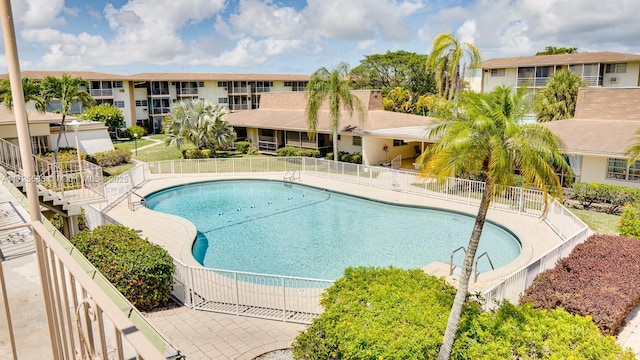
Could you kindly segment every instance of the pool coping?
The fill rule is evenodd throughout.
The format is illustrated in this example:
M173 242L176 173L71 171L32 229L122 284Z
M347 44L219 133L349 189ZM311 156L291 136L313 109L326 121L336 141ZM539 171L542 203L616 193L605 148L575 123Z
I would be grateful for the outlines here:
M487 290L560 243L562 239L540 218L490 209L487 216L487 220L512 232L521 242L521 252L513 261L492 271L480 273L477 283L473 281L473 273L470 282L469 292L474 292ZM142 235L151 241L165 248L174 258L188 266L201 267L190 252L197 233L196 227L189 221L178 216L158 212L139 206L132 212L128 207L126 201L122 201L110 209L107 214L118 222L141 231ZM451 211L475 217L477 210L477 206L468 205L350 183L346 183L312 175L305 175L296 183L391 204L426 207L447 211ZM282 174L266 174L246 173L248 174L200 175L195 174L167 175L150 175L148 180L135 191L143 196L171 187L193 183L221 180L256 179L282 181ZM444 276L453 286L457 284L457 275L449 276L449 264L435 262L422 267L427 273L438 276Z

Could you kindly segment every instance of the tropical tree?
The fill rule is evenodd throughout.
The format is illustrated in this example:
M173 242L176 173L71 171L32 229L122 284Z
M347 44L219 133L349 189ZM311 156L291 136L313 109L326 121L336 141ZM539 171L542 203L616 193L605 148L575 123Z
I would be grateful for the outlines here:
M224 106L213 104L210 100L196 99L178 102L172 105L170 114L164 119L163 130L168 136L165 141L167 145L171 145L181 148L186 143L192 143L198 150L207 149L219 149L232 145L236 135L233 129L226 119L227 110Z
M46 104L42 95L42 88L40 83L32 80L31 78L22 78L22 83L25 103L32 102L37 110L41 112L44 112L46 108ZM10 83L9 79L0 80L0 97L7 108L12 108L13 104Z
M104 103L99 105L90 107L81 114L79 118L86 120L103 122L108 127L110 132L115 133L117 129L123 127L124 123L124 116L121 110L108 103Z
M461 42L452 34L443 34L437 36L433 41L431 52L427 60L427 68L433 70L435 74L438 94L452 101L455 94L462 90L462 86L465 74L468 70L476 68L481 63L481 55L479 50L472 44L465 42Z
M96 102L87 91L82 89L81 86L87 86L88 82L80 77L72 77L66 73L60 78L49 76L45 77L41 83L42 89L42 96L45 104L49 104L54 100L59 101L61 118L60 131L58 135L54 157L56 162L61 139L65 133L65 121L67 116L71 114L73 105L79 103L84 107L89 107Z
M628 160L629 165L633 165L640 157L640 129L639 129L635 131L633 139L631 145L628 146L626 150L626 154L625 155L630 157L629 162Z
M577 53L578 48L576 47L562 47L546 46L544 51L537 52L535 56L546 55L567 54L572 54Z
M366 108L362 102L358 97L351 93L348 77L349 73L349 65L342 62L331 70L321 67L312 74L305 91L307 100L305 114L308 124L308 132L311 138L315 137L318 125L319 111L324 102L327 101L329 109L329 126L332 133L334 161L338 161L338 133L341 114L341 110L348 110L349 116L353 116L354 110L358 112L360 122L363 123L366 115Z
M407 113L411 113L414 108L414 102L413 97L410 91L401 87L394 87L383 99L383 105L384 109L390 111Z
M560 140L549 130L538 124L522 124L521 120L528 110L528 100L523 86L514 93L510 87L501 86L488 93L466 92L459 94L457 104L459 111L456 115L441 119L429 133L430 138L438 139L437 143L428 149L419 159L424 165L422 176L435 176L441 182L461 172L471 173L486 172L486 180L475 222L469 241L461 272L457 291L450 315L438 359L448 359L454 342L462 308L465 302L474 258L477 250L488 210L493 198L500 186L514 185L516 180L516 171L521 176L524 187L535 186L544 193L545 209L550 197L554 198L562 196L561 182L556 172L570 173L570 168L562 156Z
M578 75L568 70L560 70L550 77L545 88L541 89L535 96L532 107L536 114L537 121L543 122L566 119L574 116L579 89L582 87L587 87L588 83Z

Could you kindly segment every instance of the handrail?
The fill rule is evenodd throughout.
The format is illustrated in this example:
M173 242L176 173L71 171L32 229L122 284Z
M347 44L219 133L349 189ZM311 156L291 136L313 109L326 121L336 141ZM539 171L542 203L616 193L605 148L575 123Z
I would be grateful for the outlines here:
M131 211L135 211L135 205L142 205L146 202L146 198L132 190L131 190L127 192L127 197L128 207ZM135 195L139 197L141 199L138 201L132 201L131 195Z
M466 250L464 246L461 246L459 247L453 251L450 257L450 270L449 275L452 275L455 268L455 267L453 264L453 258L456 253L460 250L462 250L466 255Z
M480 259L485 255L488 260L492 270L496 269L495 268L489 255L487 251L486 251L476 258L475 264L474 279L474 283L478 281L477 280L479 274L478 267L478 263Z
M282 179L286 182L291 182L295 180L300 180L300 170L295 169L293 170L287 171ZM297 178L296 176L296 171L298 174Z

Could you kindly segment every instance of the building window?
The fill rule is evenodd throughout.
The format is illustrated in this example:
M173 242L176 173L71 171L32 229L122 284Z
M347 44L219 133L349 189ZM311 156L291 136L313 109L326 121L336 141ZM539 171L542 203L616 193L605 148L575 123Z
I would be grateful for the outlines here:
M500 69L491 69L491 76L494 77L504 77L506 74L506 69L502 68Z
M640 162L637 162L632 165L628 166L628 160L619 158L609 158L608 160L606 178L608 179L629 181L640 182Z
M138 107L147 107L148 105L148 101L146 100L136 100L135 102L135 106Z
M134 83L134 88L147 88L147 83L145 82L141 82L137 83Z
M620 64L606 64L605 71L607 73L626 73L627 64L626 63L622 63Z
M394 139L393 141L393 145L394 147L407 145L407 144L404 140Z
M218 82L218 87L225 87L226 89L227 85L227 82Z
M219 99L218 97L218 103L221 104L228 104L228 98L224 97L220 97Z
M285 87L290 87L292 86L292 82L290 81L285 81L284 84Z
M113 87L116 88L122 88L123 86L123 82L121 81L114 81L113 83Z
M205 83L201 81L197 83L197 87L202 87L206 86L203 84Z
M123 101L114 101L114 106L118 108L124 108L125 106L125 102Z
M362 146L362 137L358 136L353 136L352 145L355 146Z

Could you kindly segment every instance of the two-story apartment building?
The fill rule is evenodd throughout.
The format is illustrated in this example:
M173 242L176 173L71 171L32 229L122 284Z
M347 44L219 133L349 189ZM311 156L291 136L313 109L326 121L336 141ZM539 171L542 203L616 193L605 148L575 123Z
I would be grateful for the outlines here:
M592 87L635 87L640 85L640 55L611 52L586 52L584 53L532 56L497 58L484 61L479 65L482 70L481 81L482 92L488 92L500 85L510 85L517 88L526 82L533 93L538 89L545 87L549 78L558 70L569 70L580 76Z
M94 72L84 72L68 71L72 77L81 77L88 81L87 91L96 99L98 104L109 103L123 111L126 127L137 125L143 126L151 133L161 132L162 119L168 114L173 103L182 100L194 98L206 99L228 107L232 111L255 109L259 107L261 94L272 92L303 91L309 79L309 75L265 74L225 74L203 73L142 73L130 75L122 75ZM61 77L64 71L23 71L22 76L38 81L48 76ZM49 110L55 110L58 105L53 101ZM78 105L73 112L79 114L82 110Z

